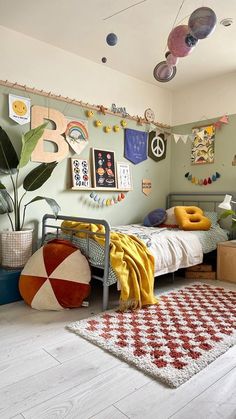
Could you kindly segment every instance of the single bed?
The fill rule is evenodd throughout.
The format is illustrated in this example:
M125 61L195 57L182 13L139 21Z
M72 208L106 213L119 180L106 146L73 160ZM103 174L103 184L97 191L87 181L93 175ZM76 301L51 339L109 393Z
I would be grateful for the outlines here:
M149 251L153 254L155 262L154 273L155 277L201 263L203 259L203 255L216 249L218 242L228 240L228 235L227 231L222 229L217 223L213 223L211 229L207 231L184 231L174 228L167 228L145 227L141 224L136 224L111 227L106 220L77 217L67 216L60 215L56 220L53 215L47 214L43 217L42 243L44 243L57 236L69 239L79 247L88 258L92 268L93 277L103 281L103 310L107 309L108 305L109 290L109 286L120 281L110 263L110 237L111 231L119 232L137 237L144 242ZM201 207L203 210L216 211L218 204L222 201L225 194L221 193L217 194L175 194L168 195L167 200L167 208L178 205L193 205ZM61 220L68 220L80 223L98 224L102 226L102 232L96 232L96 235L104 239L104 246L101 246L94 238L95 233L87 230L79 230L84 233L84 237L77 237L78 230L65 228L61 231Z

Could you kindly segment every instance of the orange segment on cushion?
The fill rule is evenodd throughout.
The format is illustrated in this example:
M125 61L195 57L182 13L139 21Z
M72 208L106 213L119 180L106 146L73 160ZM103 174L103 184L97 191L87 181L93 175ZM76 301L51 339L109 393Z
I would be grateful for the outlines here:
M209 230L211 226L211 221L206 217L205 217L203 212L199 207L193 206L176 206L174 212L175 210L175 215L179 225L183 230Z

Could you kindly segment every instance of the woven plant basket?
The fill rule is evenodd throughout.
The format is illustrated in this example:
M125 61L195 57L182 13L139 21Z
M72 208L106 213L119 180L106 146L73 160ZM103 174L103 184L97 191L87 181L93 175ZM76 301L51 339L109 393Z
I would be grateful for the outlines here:
M32 254L33 229L27 229L29 230L15 231L4 231L0 233L0 242L2 265L3 268L10 269L20 268L24 266Z

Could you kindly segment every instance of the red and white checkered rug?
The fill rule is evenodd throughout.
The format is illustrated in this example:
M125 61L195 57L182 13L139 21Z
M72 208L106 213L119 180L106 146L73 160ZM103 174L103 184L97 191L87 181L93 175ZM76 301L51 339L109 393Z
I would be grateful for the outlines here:
M129 363L134 365L143 371L173 387L178 387L230 348L236 341L236 292L201 284L196 284L170 292L159 297L159 305L149 306L133 312L129 311L124 313L112 311L102 313L91 318L85 319L69 325L68 329L78 334Z

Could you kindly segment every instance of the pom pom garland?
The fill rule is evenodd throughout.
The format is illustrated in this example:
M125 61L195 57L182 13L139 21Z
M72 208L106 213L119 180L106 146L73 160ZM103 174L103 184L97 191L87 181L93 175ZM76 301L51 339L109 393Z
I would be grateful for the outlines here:
M119 194L115 197L111 198L111 199L103 197L104 198L99 197L95 192L91 192L90 195L89 195L92 200L94 200L99 207L110 206L112 206L124 200L126 196L125 195L123 192Z

